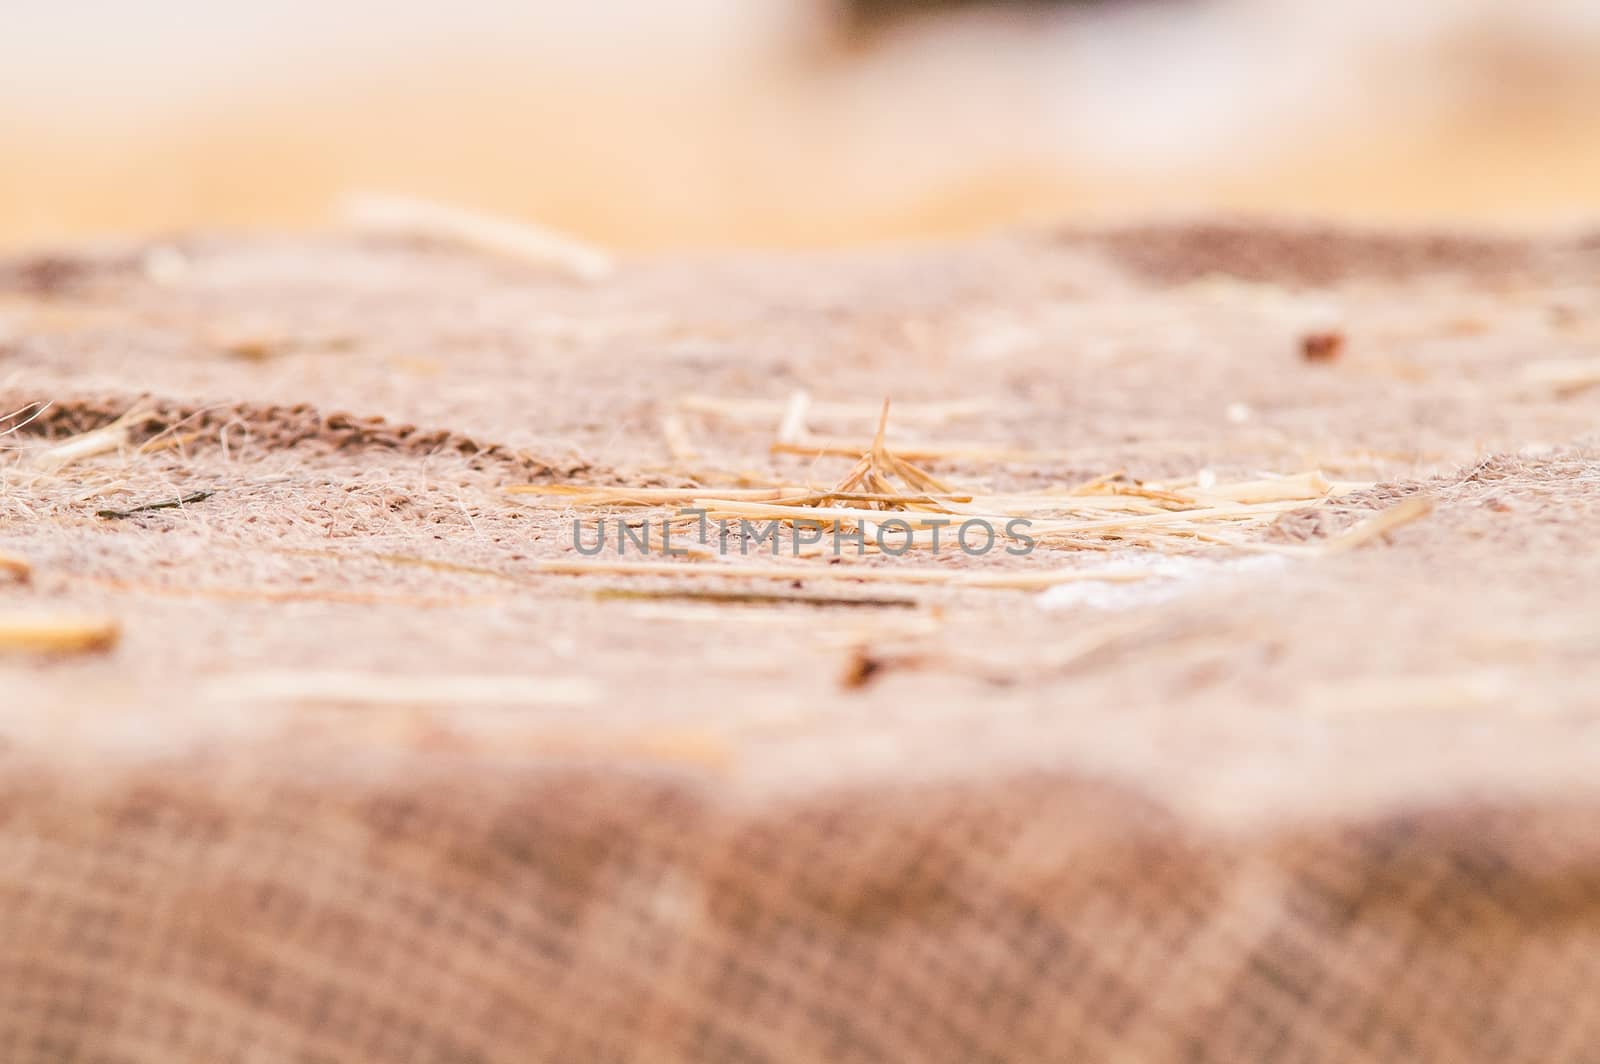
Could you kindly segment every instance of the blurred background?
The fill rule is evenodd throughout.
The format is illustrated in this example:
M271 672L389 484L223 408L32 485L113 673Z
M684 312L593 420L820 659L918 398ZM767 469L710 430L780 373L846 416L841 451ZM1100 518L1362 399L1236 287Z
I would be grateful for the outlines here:
M1600 0L1036 0L622 0L422 3L409 0L288 0L244 6L193 0L8 0L0 6L0 247L194 226L320 225L345 192L398 192L537 220L623 249L822 245L953 234L1028 220L1247 210L1403 222L1564 223L1600 215Z

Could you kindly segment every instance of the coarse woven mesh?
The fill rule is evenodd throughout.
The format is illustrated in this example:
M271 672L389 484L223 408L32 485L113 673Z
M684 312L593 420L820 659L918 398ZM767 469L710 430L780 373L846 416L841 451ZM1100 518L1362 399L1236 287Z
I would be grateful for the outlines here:
M1590 989L1600 972L1600 828L1592 805L1455 808L1274 833L1242 842L1190 830L1158 807L1115 789L1045 774L952 787L891 787L747 807L731 805L703 786L635 771L551 767L490 779L466 770L357 787L309 777L273 781L200 763L84 788L70 779L12 774L4 800L0 1046L7 1061L550 1061L1489 1060L1582 1060L1600 1036Z

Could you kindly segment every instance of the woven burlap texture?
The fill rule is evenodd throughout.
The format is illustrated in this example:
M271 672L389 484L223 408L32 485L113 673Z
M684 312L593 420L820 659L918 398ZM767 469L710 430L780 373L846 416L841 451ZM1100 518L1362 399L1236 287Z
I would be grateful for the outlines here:
M121 641L101 653L0 658L0 1060L12 1064L695 1062L1550 1062L1600 1060L1600 819L1593 692L1600 680L1598 396L1600 304L1594 239L1400 237L1207 225L1089 234L1034 233L951 247L633 262L593 286L431 242L201 237L14 260L0 267L2 550L32 566L28 581L0 575L0 609L111 617ZM800 387L816 397L816 434L866 440L886 392L908 408L894 439L970 440L1039 457L931 463L943 478L1026 490L1102 476L1244 478L1312 469L1375 486L1283 516L1256 544L1307 554L1228 553L1199 541L1154 583L1068 596L919 584L869 608L642 599L708 585L654 577L548 575L532 564L567 556L572 513L505 494L513 483L685 486L750 469L835 480L850 461L768 453L777 420L708 413L685 396L783 402ZM1315 550L1358 520L1411 497L1431 501L1429 515L1347 554ZM999 565L1152 564L1147 545L1114 540ZM127 430L113 449L62 464L52 447L113 423ZM1332 360L1306 361L1303 336L1340 333ZM925 411L959 398L993 404L940 422ZM720 582L779 595L832 589Z

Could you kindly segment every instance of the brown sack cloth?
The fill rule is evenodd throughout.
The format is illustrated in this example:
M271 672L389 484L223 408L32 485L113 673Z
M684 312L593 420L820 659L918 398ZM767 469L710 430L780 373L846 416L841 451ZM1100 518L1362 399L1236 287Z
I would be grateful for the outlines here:
M1600 716L1600 240L1400 235L1219 224L1007 236L958 246L631 261L585 279L437 238L187 238L0 262L0 1060L13 1063L414 1062L1549 1062L1593 1060L1600 1044ZM1105 513L1149 521L1080 529L1030 554L664 559L684 570L629 570L572 550L573 522L662 513L592 489L746 491L767 483L834 485L871 442L884 396L892 398L886 445L957 491L1029 503L1076 485ZM1319 493L1236 512L1282 475ZM729 564L815 567L784 579L714 573ZM823 571L849 566L933 575L862 583ZM1215 519L1172 518L1200 499Z

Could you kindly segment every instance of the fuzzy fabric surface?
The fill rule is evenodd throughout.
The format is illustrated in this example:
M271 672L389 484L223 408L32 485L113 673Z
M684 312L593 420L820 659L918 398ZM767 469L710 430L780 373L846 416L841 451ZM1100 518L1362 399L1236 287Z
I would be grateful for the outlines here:
M0 1009L0 1057L9 1062L1045 1061L1583 1061L1600 1041L1600 747L1600 239L1379 233L1215 223L1091 231L1028 231L970 243L838 253L641 258L590 284L434 239L195 236L0 261ZM951 491L1032 506L1080 488L1144 523L1085 520L1028 553L586 558L574 545L579 528L671 512L626 494L837 484L870 447L888 396L887 446ZM1198 498L1215 523L1172 524L1170 509ZM1234 503L1292 481L1313 496Z

